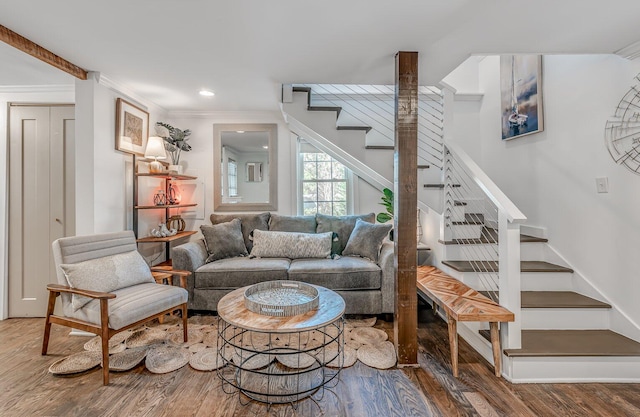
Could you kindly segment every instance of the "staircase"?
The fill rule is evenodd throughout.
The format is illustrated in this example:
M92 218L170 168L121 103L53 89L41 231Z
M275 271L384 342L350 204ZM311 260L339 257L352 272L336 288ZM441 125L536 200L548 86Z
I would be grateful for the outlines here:
M612 322L624 316L607 302L595 288L556 253L540 231L532 227L529 234L520 233L521 224L527 219L463 151L443 138L447 93L428 88L421 96L433 101L425 105L429 114L419 125L418 179L422 185L418 193L422 224L440 224L440 233L425 234L422 243L433 249L430 263L516 313L516 322L502 325L501 333L504 350L504 376L514 382L640 381L640 344L611 330ZM366 98L365 86L330 86L304 85L291 87L289 100L283 100L282 111L292 130L335 158L378 189L393 187L393 147L391 97L386 86L371 86L375 98ZM486 337L488 330L475 323L466 323L458 327L459 334L488 360L492 362L492 353ZM627 327L636 327L630 321Z

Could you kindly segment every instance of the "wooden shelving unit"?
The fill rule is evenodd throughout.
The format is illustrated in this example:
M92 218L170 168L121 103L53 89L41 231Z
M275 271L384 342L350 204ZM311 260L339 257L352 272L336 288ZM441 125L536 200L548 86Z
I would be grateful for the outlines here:
M179 232L175 235L166 237L157 237L151 236L138 238L138 226L139 210L155 210L160 209L165 210L165 218L170 218L170 209L174 209L197 206L197 203L188 203L169 205L138 205L138 179L142 177L151 178L155 178L164 181L165 195L169 196L169 185L171 181L194 180L198 177L188 175L164 173L137 173L139 158L134 156L133 200L133 201L133 227L138 243L165 243L165 259L164 264L171 265L170 253L171 243L197 233L196 231L186 231Z

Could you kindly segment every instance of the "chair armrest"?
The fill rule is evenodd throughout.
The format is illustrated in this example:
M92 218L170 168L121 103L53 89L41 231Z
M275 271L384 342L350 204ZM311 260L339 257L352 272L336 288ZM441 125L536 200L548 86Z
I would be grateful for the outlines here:
M169 266L158 266L150 268L152 272L156 272L165 273L169 274L173 276L179 276L180 280L180 287L187 289L187 277L192 275L192 271L182 270L176 270Z
M52 292L61 293L68 293L80 295L96 299L111 299L116 298L116 294L88 290L55 284L47 284L47 290Z
M385 239L382 246L379 257L378 264L382 271L382 280L381 284L382 300L382 313L394 313L395 287L394 246L394 242L387 239Z

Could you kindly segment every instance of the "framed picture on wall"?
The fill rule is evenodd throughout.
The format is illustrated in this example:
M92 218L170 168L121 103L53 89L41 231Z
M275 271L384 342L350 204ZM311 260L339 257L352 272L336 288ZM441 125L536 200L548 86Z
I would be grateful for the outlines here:
M116 149L123 152L144 156L148 136L149 126L149 113L142 109L118 97L116 104Z
M501 122L502 126L502 140L507 140L543 131L542 66L542 55L501 55L500 61Z

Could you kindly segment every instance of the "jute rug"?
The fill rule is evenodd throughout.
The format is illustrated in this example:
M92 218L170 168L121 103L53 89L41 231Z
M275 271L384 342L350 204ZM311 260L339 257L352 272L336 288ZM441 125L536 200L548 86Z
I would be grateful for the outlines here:
M111 371L120 372L131 370L143 362L150 372L159 374L175 371L187 365L198 371L214 371L231 360L246 369L262 369L276 361L287 367L303 369L318 363L331 367L351 367L358 361L368 366L380 369L388 369L396 365L395 349L384 330L375 327L376 318L346 320L344 330L345 346L339 357L337 342L330 343L323 349L313 349L323 344L324 333L314 331L276 337L262 333L248 332L242 336L242 345L246 350L226 346L221 352L218 348L218 316L194 316L189 319L188 343L184 343L180 318L167 318L163 324L152 323L115 335L109 342L109 366ZM101 365L101 338L97 336L86 342L82 351L59 360L50 365L49 372L56 375L67 375L84 372ZM279 355L277 349L269 354L255 354L270 344L274 347L283 349ZM334 338L337 334L338 328L326 328L326 333ZM291 347L301 348L307 353L291 354Z

